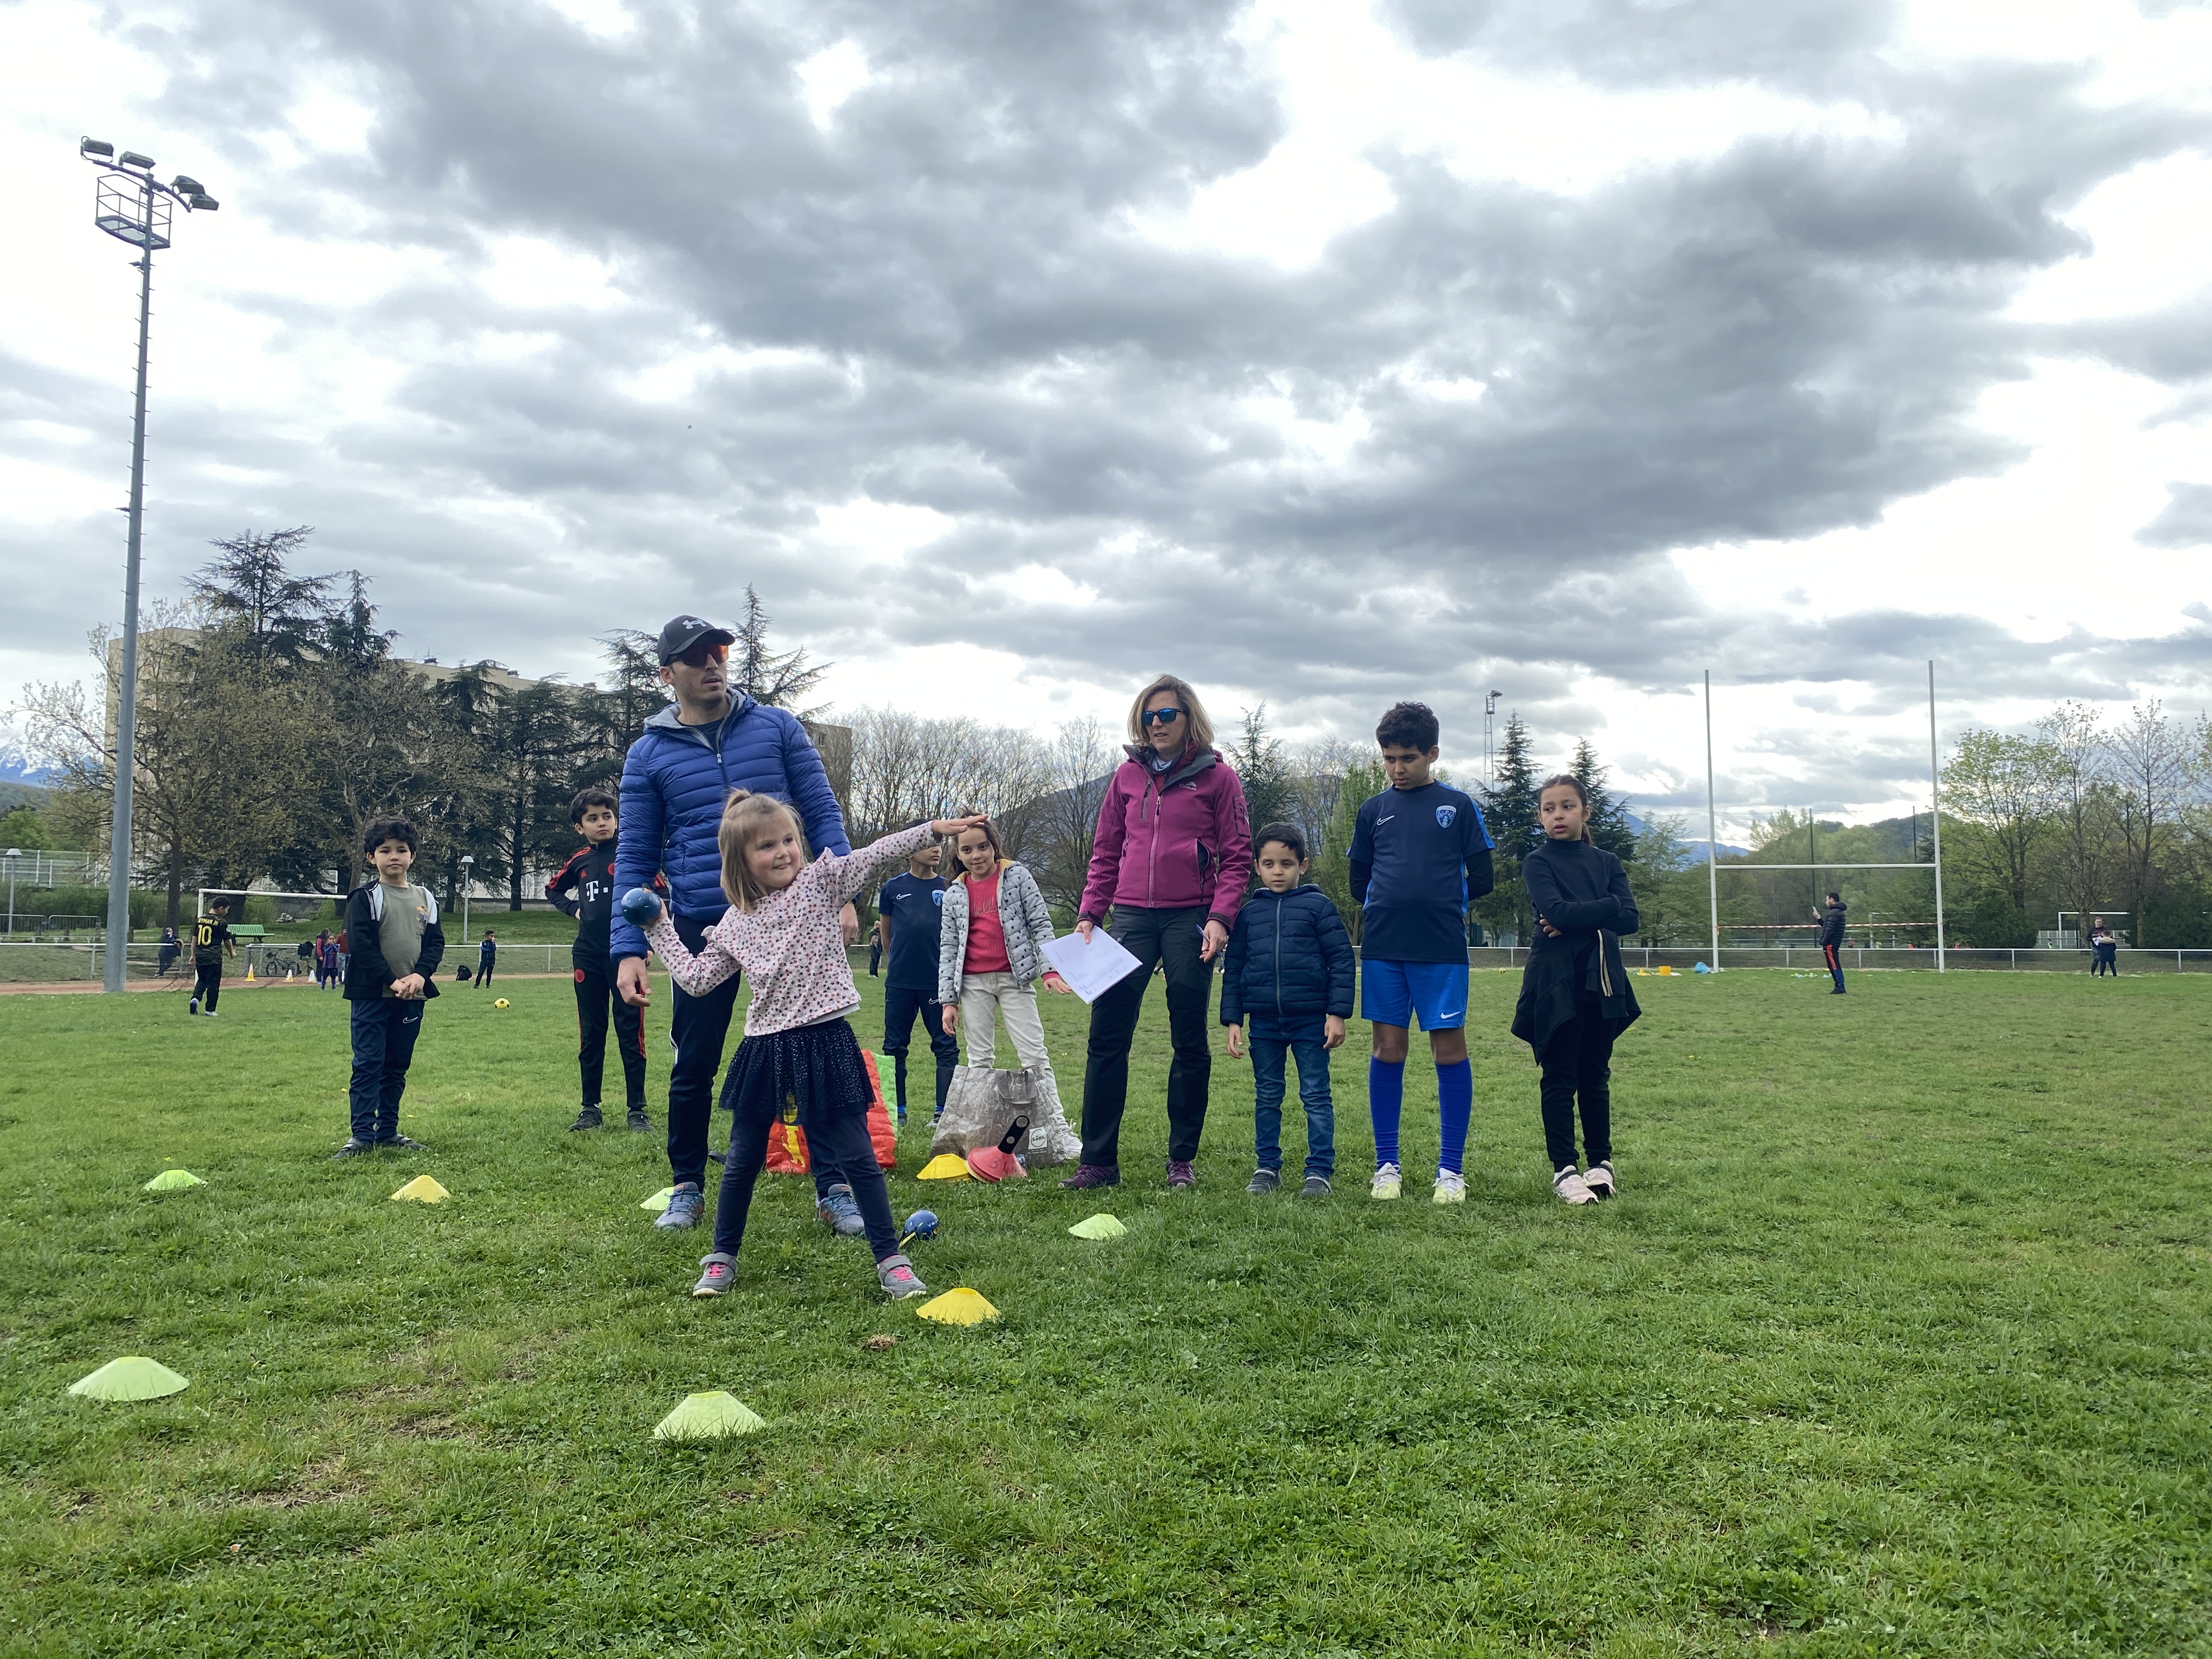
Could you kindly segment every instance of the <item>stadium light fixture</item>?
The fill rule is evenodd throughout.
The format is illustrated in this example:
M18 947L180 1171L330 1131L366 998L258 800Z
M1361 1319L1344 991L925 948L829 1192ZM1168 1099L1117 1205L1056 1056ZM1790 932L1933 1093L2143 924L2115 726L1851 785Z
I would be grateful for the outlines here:
M153 178L154 159L86 136L80 140L80 155L102 171L95 184L95 227L141 252L135 265L142 277L121 657L118 678L107 925L103 989L118 994L126 990L131 856L133 843L132 794L135 778L135 731L150 289L153 254L171 246L173 207L207 212L218 205L196 180L181 174L168 186Z

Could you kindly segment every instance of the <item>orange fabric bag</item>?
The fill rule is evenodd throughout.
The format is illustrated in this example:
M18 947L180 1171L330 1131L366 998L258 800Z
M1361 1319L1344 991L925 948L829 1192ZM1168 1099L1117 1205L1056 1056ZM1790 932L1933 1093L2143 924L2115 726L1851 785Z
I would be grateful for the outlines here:
M881 1168L888 1171L895 1167L896 1137L884 1099L874 1052L863 1049L860 1054L869 1077L872 1097L866 1115L869 1135ZM770 1130L765 1168L770 1173L804 1174L810 1171L805 1130L794 1123L777 1123Z

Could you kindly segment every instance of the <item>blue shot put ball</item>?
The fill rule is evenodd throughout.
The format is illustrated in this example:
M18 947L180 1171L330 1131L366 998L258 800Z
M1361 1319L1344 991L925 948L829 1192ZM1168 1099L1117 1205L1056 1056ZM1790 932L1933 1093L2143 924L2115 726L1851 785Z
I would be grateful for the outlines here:
M624 920L635 927L643 927L650 925L659 920L663 907L658 895L649 889L640 887L630 890L621 899L620 908Z
M924 1209L915 1212L907 1218L902 1231L916 1238L929 1238L934 1236L939 1225L939 1217L932 1211Z

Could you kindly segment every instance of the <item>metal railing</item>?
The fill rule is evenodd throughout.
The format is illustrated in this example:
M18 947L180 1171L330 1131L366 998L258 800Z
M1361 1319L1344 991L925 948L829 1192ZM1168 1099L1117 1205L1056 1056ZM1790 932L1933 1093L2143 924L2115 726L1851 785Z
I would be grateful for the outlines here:
M2051 972L2087 971L2092 954L2086 950L1954 948L1942 953L1946 968ZM1816 945L1770 947L1723 947L1719 955L1723 969L1760 969L1826 971L1821 951ZM2212 951L2142 949L2118 950L2117 964L2126 973L2212 972ZM1936 969L1936 951L1924 947L1845 947L1838 951L1845 970ZM1710 960L1710 950L1682 947L1643 947L1622 945L1622 959L1630 969L1669 966L1677 973L1693 972L1698 963ZM1469 965L1476 969L1521 968L1529 957L1528 946L1471 947Z

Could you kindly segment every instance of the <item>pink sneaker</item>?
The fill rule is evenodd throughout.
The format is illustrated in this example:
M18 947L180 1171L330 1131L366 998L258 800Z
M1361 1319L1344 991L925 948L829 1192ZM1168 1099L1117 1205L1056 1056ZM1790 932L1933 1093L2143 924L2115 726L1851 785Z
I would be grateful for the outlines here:
M1195 1176L1192 1161L1170 1158L1166 1161L1166 1185L1172 1189L1195 1186Z
M1086 1190L1097 1188L1119 1186L1119 1166L1079 1164L1075 1175L1059 1182L1060 1188L1073 1190Z

